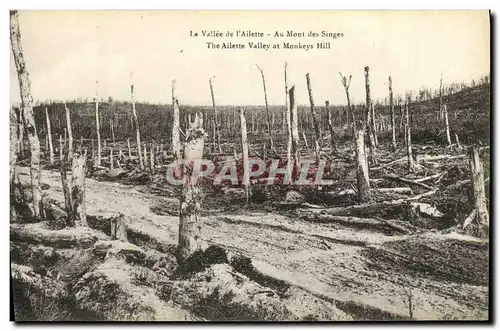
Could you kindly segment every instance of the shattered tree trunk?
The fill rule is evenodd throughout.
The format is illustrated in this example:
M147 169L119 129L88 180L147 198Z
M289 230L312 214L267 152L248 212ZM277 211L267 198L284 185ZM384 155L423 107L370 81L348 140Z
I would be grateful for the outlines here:
M468 221L464 222L463 228L469 234L484 238L488 238L489 234L489 214L487 206L487 202L485 192L483 166L479 156L479 149L476 145L469 148L469 163L471 179L471 200L474 216Z
M366 103L366 107L364 115L364 122L368 135L369 144L370 148L370 154L373 162L375 160L374 151L376 148L373 127L373 123L371 113L371 109L372 105L370 85L369 74L369 67L366 65L364 69L365 73L365 81Z
M267 121L267 125L269 133L271 149L274 150L273 135L271 123L271 119L268 106L268 102L266 85L264 71L257 65L256 65L259 70L261 74L263 86L265 101L266 113Z
M355 143L356 147L357 178L358 197L360 202L365 202L369 200L369 192L370 188L369 179L369 169L367 160L365 143L364 134L364 128L356 131Z
M293 171L292 154L292 119L291 121L292 116L290 108L289 98L289 94L287 76L287 63L285 63L284 72L285 94L286 111L285 118L286 116L287 136L287 172L290 177Z
M349 80L339 72L344 89L346 94L347 102L347 108L348 125L350 124L352 131L352 137L353 141L355 139L356 131L356 126L354 114L354 110L353 110L351 105L349 89L351 83L352 75L350 75Z
M47 107L45 107L46 120L47 130L47 134L49 149L49 161L50 165L53 165L54 163L54 154L52 137L51 130L51 125Z
M66 119L67 128L68 136L68 162L72 161L73 157L73 136L71 122L71 120L70 111L65 102L64 107L65 107Z
M195 179L197 174L193 172L199 169L193 169L194 161L203 159L203 146L205 133L203 127L203 116L197 113L186 134L186 138L183 158L186 163L181 165L182 171L183 185L180 200L178 254L178 258L182 261L201 248L200 233L200 226L198 217L200 212L200 201L202 192Z
M71 200L72 206L71 210L72 214L72 219L77 226L87 226L86 214L85 197L85 181L86 159L86 153L82 154L83 155L74 154L72 161L72 168L71 191ZM76 218L77 213L80 217Z
M33 216L37 218L41 217L42 211L41 175L40 160L40 144L37 132L33 110L33 101L31 93L31 84L29 74L26 69L23 50L21 43L21 35L19 27L18 12L14 10L10 12L10 32L11 46L18 77L21 100L22 116L27 134L28 142L30 150L30 171L33 207Z
M409 111L409 102L408 100L405 104L406 116L406 143L407 151L408 165L408 169L410 173L413 172L414 168L414 163L412 150L411 135L411 127L412 125L410 116Z
M176 160L181 159L181 153L180 130L180 113L179 106L175 91L176 87L176 81L172 79L172 98L173 116L172 139L172 151Z
M328 100L326 100L325 103L325 107L327 114L328 122L330 133L330 139L331 149L333 153L336 153L337 149L335 141L334 132L333 120L330 108L329 109L330 104Z
M218 150L218 153L222 153L220 139L220 132L218 122L218 114L215 102L215 99L213 85L212 80L210 77L209 82L209 83L211 95L213 111L212 126L212 133L213 131L212 138L213 138L212 143L212 149L214 153Z
M447 141L449 146L453 145L452 144L450 132L449 119L448 117L447 106L445 103L443 106L443 111L445 123L446 135Z
M392 146L393 152L395 152L397 148L396 143L396 138L395 117L394 101L393 97L392 78L393 77L389 76L389 104L391 121L392 139Z
M96 96L95 111L96 123L97 143L97 163L96 161L97 166L101 166L101 141L100 130L99 109L99 94L98 81L96 81Z
M321 138L320 130L316 115L312 89L309 72L306 75L306 80L309 98L311 112L314 129L315 135L315 140L314 142L315 146L315 150L316 160L319 165L320 157L320 146L319 142Z
M289 89L289 105L291 113L291 122L292 144L292 153L294 156L297 169L299 169L300 162L299 147L299 139L298 118L298 114L297 105L295 97L295 85Z
M139 160L140 170L144 169L144 165L142 156L141 151L141 142L139 124L136 110L135 105L134 90L134 86L133 82L130 86L131 96L132 109L133 121L136 131L136 138L137 148Z
M244 169L243 184L245 189L246 201L248 205L249 199L249 185L250 187L249 173L250 169L248 169L249 161L248 147L247 136L247 131L245 114L245 110L242 108L239 109L240 115L241 134L242 142L243 165Z

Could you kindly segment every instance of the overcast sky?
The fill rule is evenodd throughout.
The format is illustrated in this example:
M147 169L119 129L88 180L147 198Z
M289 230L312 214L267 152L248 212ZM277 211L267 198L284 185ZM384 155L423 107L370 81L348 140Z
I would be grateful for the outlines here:
M426 86L437 87L442 73L446 82L468 81L490 72L490 34L488 11L368 12L221 12L103 11L99 12L53 11L23 11L19 15L25 59L32 83L32 92L35 100L57 99L92 98L95 94L95 80L99 81L100 97L129 100L130 72L133 72L137 101L171 103L171 81L176 78L178 98L181 104L211 104L208 78L213 77L217 104L247 105L264 103L261 77L255 63L265 70L269 104L284 104L284 63L288 62L289 85L296 84L298 103L308 104L305 75L310 72L315 102L322 105L327 98L333 104L345 103L345 97L338 73L352 74L351 96L356 103L364 100L364 66L371 66L372 97L382 99L388 94L387 77L392 74L395 94ZM344 37L330 40L331 50L208 50L204 41L243 43L253 42L316 44L329 38L216 38L190 37L188 33L203 30L247 30L272 34L289 30L300 32L317 31L342 32ZM19 93L16 72L11 54L11 102L19 102Z

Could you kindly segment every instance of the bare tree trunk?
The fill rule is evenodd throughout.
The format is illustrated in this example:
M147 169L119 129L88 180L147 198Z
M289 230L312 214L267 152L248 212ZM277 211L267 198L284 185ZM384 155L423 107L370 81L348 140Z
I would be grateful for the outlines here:
M356 147L357 176L357 180L358 196L360 202L365 202L369 200L369 192L370 188L369 179L369 171L366 153L365 141L364 136L364 128L356 131L355 143Z
M352 75L349 76L349 80L339 72L339 74L341 78L341 82L343 85L346 94L347 102L347 111L348 125L350 124L351 127L353 140L355 140L356 132L356 126L354 114L354 109L353 109L351 104L349 90L351 82L352 76Z
M143 151L144 167L147 168L148 164L147 152L147 148L146 143L143 143Z
M316 160L319 165L320 157L320 141L321 137L320 130L316 116L316 114L312 89L309 72L306 75L306 80L309 98L310 105L313 124L315 136L315 142L314 140L315 148Z
M450 129L449 124L448 114L447 110L447 106L445 103L443 106L443 111L445 123L446 133L447 141L449 146L451 146L452 142L451 141Z
M155 158L154 147L153 143L151 143L150 148L150 169L151 173L154 173L155 171Z
M19 113L18 122L18 130L19 134L18 147L18 153L22 159L23 157L24 159L24 152L25 148L24 143L24 134L25 130L24 121L23 116L24 118L22 106Z
M26 69L23 50L21 43L21 35L19 27L18 12L14 10L10 12L10 36L13 55L17 71L21 97L21 106L29 144L30 152L30 171L33 205L33 215L36 219L42 216L42 208L41 179L40 156L40 144L37 132L33 110L33 101L31 93L31 84L29 74Z
M176 82L174 79L172 82L172 95L173 117L172 140L172 149L175 159L181 159L181 153L180 130L180 115L179 106L175 91L176 86Z
M443 77L442 74L440 80L439 97L439 119L442 120L443 120Z
M302 131L303 138L305 146L307 151L309 152L309 147L307 139L305 132L306 131Z
M266 85L264 73L263 69L262 69L257 65L256 65L259 70L261 74L263 85L264 94L267 120L267 125L269 133L271 149L274 150L273 135L271 124L271 119L268 106L268 102Z
M13 107L10 107L10 121L9 125L10 141L9 149L10 155L9 154L10 166L10 173L11 197L14 190L13 186L15 182L15 168L17 160L18 136L18 129L17 116L16 112ZM53 154L52 156L52 164L53 162Z
M75 154L72 161L72 169L71 192L72 210L72 214L76 222L74 223L78 226L87 226L86 212L85 199L85 181L86 159L86 153L81 155ZM78 221L76 221L76 216L77 212L79 215Z
M389 76L389 104L391 120L392 140L392 147L394 153L397 149L396 140L395 117L394 104L393 94L392 83L392 78L393 77Z
M130 138L127 138L127 142L128 152L129 161L133 160L132 159L131 149L130 142Z
M65 102L64 104L66 115L66 120L68 136L68 162L72 160L73 160L73 135L72 131L71 120L70 111Z
M113 171L114 169L113 151L113 147L110 147L110 171Z
M54 163L54 155L52 138L51 131L51 125L47 107L45 107L46 120L47 126L47 133L49 149L49 161L50 165L53 165Z
M97 163L96 163L99 167L101 164L101 158L102 148L101 144L100 127L99 105L99 92L98 81L96 81L96 92L95 109L96 123L97 143Z
M139 160L140 169L144 169L144 165L141 152L141 141L139 125L138 119L135 106L134 91L134 85L132 82L130 86L131 94L132 112L133 116L133 120L136 131L136 136L137 148Z
M484 238L488 238L489 234L489 213L487 207L487 202L485 193L484 176L483 166L479 156L479 149L476 145L469 148L469 162L472 187L471 202L475 216L470 222L464 223L463 229L469 234Z
M370 148L370 154L373 163L376 163L375 154L376 144L374 136L373 120L371 114L371 109L372 105L370 85L369 74L369 67L366 65L364 69L365 73L365 79L366 101L366 107L364 115L364 122L368 135L369 144Z
M113 144L116 144L114 130L114 114L113 112L112 117L110 120L110 125L112 137Z
M331 149L333 153L336 153L337 149L335 139L335 135L333 123L333 120L330 108L329 109L330 104L328 100L326 100L325 103L325 108L327 113L329 129L330 131L330 139Z
M457 147L460 151L463 147L461 144L457 133L455 133L455 138L457 146Z
M250 169L248 169L249 161L248 149L247 134L247 130L245 114L245 110L242 108L239 109L240 115L240 123L241 129L242 145L243 163L244 171L243 184L245 188L246 201L248 205L249 199L249 185L250 187L249 173Z
M407 148L408 166L409 172L413 172L414 168L414 163L412 151L411 134L411 121L409 111L409 102L408 100L405 104L406 114L406 144Z
M379 146L378 139L377 118L376 116L375 109L373 102L371 105L371 123L374 139L374 143L375 147L377 147Z
M203 127L203 119L202 115L197 113L193 123L190 123L190 127L187 131L183 159L188 163L183 165L182 172L184 182L180 200L178 254L179 261L183 261L196 251L200 249L201 244L200 233L199 215L200 211L200 202L202 191L193 178L194 172L193 161L203 159L203 149L205 133Z
M290 177L293 171L292 154L292 117L289 100L289 94L287 76L287 63L285 63L284 73L285 89L286 112L285 117L286 117L287 133L287 171Z
M212 80L210 77L209 82L210 90L211 94L213 111L213 115L214 115L212 120L213 124L213 150L214 154L218 150L218 153L222 153L220 139L220 133L218 121L218 113L216 107Z

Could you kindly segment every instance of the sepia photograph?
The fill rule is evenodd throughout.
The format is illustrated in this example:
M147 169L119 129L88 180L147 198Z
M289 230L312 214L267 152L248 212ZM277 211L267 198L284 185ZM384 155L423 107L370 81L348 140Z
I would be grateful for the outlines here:
M13 10L9 10L9 71L10 300L15 322L318 322L492 322L490 221L491 135L491 13L486 10L285 11L105 10Z

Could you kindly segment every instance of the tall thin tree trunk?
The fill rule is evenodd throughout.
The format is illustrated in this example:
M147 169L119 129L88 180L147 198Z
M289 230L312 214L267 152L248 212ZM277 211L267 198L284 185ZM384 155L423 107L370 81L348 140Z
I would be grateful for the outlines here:
M313 124L315 136L315 138L314 142L315 146L316 161L319 165L320 157L320 141L321 137L320 130L316 116L316 114L314 102L310 76L308 72L306 75L306 80L309 98L311 113Z
M271 123L271 117L269 112L268 103L267 93L265 77L263 69L262 69L257 65L256 65L259 70L261 74L263 85L264 94L267 120L267 127L268 127L271 149L274 150L273 135Z
M110 147L110 171L113 171L114 169L113 151L113 147Z
M333 120L330 108L330 104L328 100L326 100L325 103L325 107L327 114L328 122L330 133L330 141L331 149L333 153L336 153L337 149L335 139L335 135L333 123Z
M443 120L443 84L443 78L442 74L440 79L439 96L439 119L442 120Z
M213 111L213 120L212 118L213 126L213 151L215 153L217 149L218 153L222 153L220 139L220 133L218 121L218 114L215 102L215 99L213 85L211 77L209 80L209 84L211 95Z
M413 172L414 168L414 163L412 151L411 132L411 121L409 111L409 102L408 100L405 104L406 114L406 144L407 148L408 166L409 172Z
M370 83L369 74L369 67L366 65L364 69L365 73L365 80L366 102L366 106L364 116L364 122L368 135L370 150L372 161L375 161L375 157L374 152L376 148L373 127L373 123L371 113L371 108L372 104L371 95Z
M130 142L130 138L127 138L127 142L128 152L129 161L131 161L132 160L132 156Z
M18 133L17 114L13 107L10 107L10 122L9 128L10 138L9 151L10 169L9 167L10 173L10 177L11 193L11 197L14 190L13 186L15 182L15 168L17 160ZM52 156L52 164L53 162L53 154Z
M47 133L49 149L49 161L50 165L53 165L54 163L54 154L52 138L51 129L50 117L49 116L47 107L45 107L46 120L47 126Z
M374 143L375 147L377 147L379 146L378 139L378 131L377 124L378 126L377 120L377 116L376 116L374 104L372 102L371 107L371 123L373 134L374 139Z
M175 159L181 159L181 153L180 130L180 113L179 106L175 91L176 87L176 82L174 79L172 82L172 95L173 117L172 140L172 149Z
M293 171L292 154L292 117L290 107L289 98L289 94L287 76L287 63L285 63L284 71L285 93L285 103L286 107L285 111L287 134L287 171L290 177Z
M393 77L389 76L389 100L390 116L391 120L392 140L392 146L393 152L395 152L397 148L396 142L396 138L395 117L394 104L393 93L392 82L392 78Z
M369 200L369 192L370 188L369 175L369 169L367 160L365 142L364 135L364 128L356 131L355 141L356 151L357 175L357 179L358 197L360 202L365 202Z
M473 235L485 238L488 238L489 224L489 213L487 207L487 201L485 193L484 176L483 166L479 156L479 149L476 145L469 148L469 162L471 181L471 203L475 214L473 219L474 223L468 224L464 224L464 230Z
M443 106L443 110L445 123L446 135L448 144L450 147L452 143L451 140L450 130L449 121L447 109L447 105L445 103Z
M295 159L295 164L299 170L300 163L299 140L298 116L297 105L295 95L295 84L289 90L289 106L291 113L290 115L291 119L291 124L292 146L292 153Z
M65 102L64 104L66 116L66 120L68 136L68 162L71 162L73 159L73 137L71 121L70 111Z
M76 154L73 156L72 165L71 193L72 209L72 214L75 220L75 224L78 226L87 226L86 212L85 197L85 181L86 159L86 153L80 155ZM75 216L78 212L79 216L77 221Z
M33 110L33 101L31 93L31 84L28 71L26 69L23 50L21 42L21 35L19 27L19 20L17 11L13 10L10 13L10 37L12 50L17 72L20 91L22 111L27 134L28 142L30 150L30 171L33 205L33 216L37 218L42 217L41 171L40 164L40 144L37 132Z
M246 201L248 205L249 199L249 188L250 184L249 175L249 171L252 169L248 169L249 163L248 147L247 136L247 130L245 114L245 110L242 108L239 109L240 115L241 136L242 142L242 147L243 163L244 171L243 184L245 188Z
M192 165L195 160L201 160L203 157L203 150L205 133L203 127L203 116L197 113L193 123L190 123L190 127L187 132L186 136L183 159L188 163L182 166L183 185L180 200L178 254L179 260L183 261L193 253L201 248L200 227L199 221L200 203L202 192L193 177L194 170Z
M101 145L100 126L99 105L99 92L98 81L96 81L96 89L95 110L96 123L97 143L97 165L100 166L101 164L101 151L102 149Z
M141 152L141 142L140 131L137 113L136 111L134 93L134 84L131 82L130 88L131 94L132 112L134 124L136 131L136 138L137 148L139 160L140 169L144 169L144 164Z

